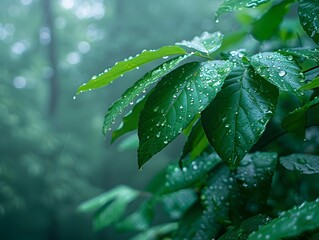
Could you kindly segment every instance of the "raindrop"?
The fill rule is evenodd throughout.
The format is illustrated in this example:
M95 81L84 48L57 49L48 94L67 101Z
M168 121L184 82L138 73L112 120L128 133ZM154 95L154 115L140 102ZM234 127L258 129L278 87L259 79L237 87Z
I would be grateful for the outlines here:
M286 75L286 72L283 70L282 69L279 73L279 76L282 77Z
M73 96L73 100L77 99L76 98L76 96Z

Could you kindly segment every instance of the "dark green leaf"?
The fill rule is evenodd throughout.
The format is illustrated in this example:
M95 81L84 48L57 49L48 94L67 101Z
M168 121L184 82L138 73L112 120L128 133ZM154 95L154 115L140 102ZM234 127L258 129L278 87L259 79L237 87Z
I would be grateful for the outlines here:
M140 116L138 130L140 142L138 153L138 162L140 167L150 159L155 154L164 148L170 142L176 138L190 123L197 114L203 111L220 90L223 84L225 79L231 70L232 64L227 61L209 61L200 63L195 62L186 64L182 66L165 76L158 84L148 98L142 111Z
M269 39L273 37L275 32L278 30L280 25L284 18L284 17L288 10L287 6L287 2L283 1L283 2L277 4L273 6L260 18L252 24L252 34L254 38L260 41L268 40Z
M302 138L304 138L305 134L305 130L307 122L307 112L309 108L315 105L319 104L319 97L314 98L314 99L303 106L296 109L292 112L290 112L288 116L282 121L282 127L288 131L295 133Z
M317 48L313 49L307 48L295 48L293 49L285 49L279 50L280 53L289 57L289 59L293 59L292 58L288 56L292 56L294 57L296 61L301 62L302 62L305 60L310 60L316 62L318 65L319 63L319 49Z
M272 239L280 239L297 236L306 231L310 231L319 228L319 223L318 219L319 213L319 199L313 202L305 202L301 205L297 207L296 206L289 210L282 213L279 217L274 219L269 223L263 226L257 231L251 234L246 240L258 240L265 239L263 240Z
M170 60L164 63L158 67L154 69L139 80L131 87L125 91L122 95L120 99L113 103L113 104L108 110L105 116L104 120L103 129L103 133L106 134L107 130L110 130L111 125L115 122L115 118L122 113L125 108L130 105L134 104L133 100L143 92L145 92L147 87L156 82L160 78L167 74L171 71L184 60L193 54L188 54Z
M283 157L280 158L280 163L287 169L292 171L296 171L300 172L304 174L318 174L319 172L319 156L304 154L294 154Z
M236 71L233 71L226 80L222 90L202 114L202 122L207 138L214 147L216 151L227 164L230 168L235 168L240 161L257 141L266 128L266 124L270 119L276 106L278 95L278 90L254 72L251 68L247 69L237 68Z
M271 219L271 218L265 215L260 214L253 217L249 218L242 222L242 224L238 227L227 232L222 236L217 240L246 240L249 235L254 231L256 231L262 226L268 223Z
M167 171L165 178L165 188L164 193L167 193L177 191L181 189L191 187L196 183L204 180L206 173L216 166L216 164L220 162L220 159L216 153L209 155L204 155L193 160L189 160L185 159L183 164L183 168L181 170L176 164L168 166Z
M185 41L185 40L179 43L176 43L176 45L183 46L185 46L206 54L208 55L212 53L217 50L221 46L223 38L223 35L219 32L212 33L205 32L200 35L202 36L196 37L191 41Z
M165 224L157 226L151 228L145 232L141 233L134 237L129 240L158 240L162 239L161 237L172 232L178 228L178 224L176 223L167 223L169 224Z
M301 83L304 82L304 76L300 68L293 59L293 57L286 56L281 54L277 52L265 52L263 53L259 53L251 57L251 65L255 68L256 72L271 83L276 86L283 91L296 92L298 95L297 90L301 87Z
M177 191L163 196L163 202L164 208L169 215L171 219L179 219L189 208L192 205L198 200L198 197L194 189L183 189L178 191Z
M137 101L132 110L125 116L123 117L122 122L122 123L117 130L113 131L112 136L112 141L113 143L116 139L125 134L138 128L138 121L140 114L140 113L144 107L146 100L146 98L144 98Z
M301 24L303 28L310 37L319 45L319 1L315 0L299 0L300 3L299 8L299 17Z
M219 7L216 13L216 18L217 18L222 14L233 11L240 10L243 8L254 8L262 4L269 2L271 0L240 0L242 1L234 0L224 0L224 1Z
M181 158L181 160L187 156L188 154L190 158L190 159L194 159L200 155L209 145L209 143L206 137L201 121L199 120L193 127L191 132L184 146Z
M310 83L304 85L299 89L302 90L310 90L316 88L318 88L319 86L319 77L317 77L313 79Z
M168 56L175 55L182 55L186 54L185 50L177 46L165 46L157 50L144 51L140 54L133 58L130 58L121 62L116 63L111 69L107 70L103 73L101 73L98 77L94 76L89 82L79 87L77 93L106 86L114 80L118 78L125 73L134 69L142 65L150 62L154 60Z

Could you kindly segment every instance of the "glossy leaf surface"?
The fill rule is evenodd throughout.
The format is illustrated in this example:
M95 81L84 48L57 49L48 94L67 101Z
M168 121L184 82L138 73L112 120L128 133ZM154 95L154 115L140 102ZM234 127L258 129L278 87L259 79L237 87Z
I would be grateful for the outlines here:
M251 234L246 240L261 240L276 239L280 239L297 236L302 233L306 231L310 231L319 228L319 223L318 219L319 213L319 199L313 202L305 202L299 206L291 209L282 213L279 217L274 219L266 225L262 226L259 230Z
M301 83L304 82L304 76L301 71L301 69L296 63L293 59L293 57L286 56L281 54L277 52L265 52L263 53L259 53L251 57L251 64L259 75L260 75L271 83L276 86L283 91L296 92L301 87Z
M241 160L256 142L264 131L267 123L270 119L276 106L278 95L278 90L273 86L256 74L251 68L245 69L239 68L232 72L226 80L222 90L202 114L202 122L207 138L214 147L216 151L227 165L232 168L236 167Z
M164 148L170 142L176 138L190 123L197 114L203 111L220 90L223 84L225 79L231 70L232 64L227 61L208 61L203 63L199 63L195 62L186 64L180 67L164 77L158 84L148 98L142 111L139 120L138 131L140 142L138 153L138 162L140 167L150 159L155 154Z
M319 172L319 156L304 154L294 154L283 157L280 158L280 162L286 169L299 172L303 174L318 174Z
M124 92L120 99L113 103L113 104L108 110L105 116L104 120L103 129L103 133L106 134L107 130L109 130L116 117L123 112L125 108L131 104L134 104L133 100L142 93L145 92L147 87L155 82L160 78L164 76L174 69L178 65L184 60L193 54L188 54L170 60L164 63L150 72L145 75L144 77L139 80L131 87Z
M223 37L223 35L219 32L212 33L204 32L201 36L197 37L196 37L191 41L184 41L177 43L176 44L176 45L183 46L194 49L195 50L206 54L210 54L220 48L222 43Z
M313 0L299 0L300 3L298 11L299 11L299 17L301 24L303 28L310 37L318 44L319 44L319 1Z
M185 50L177 46L165 46L157 50L144 51L140 54L133 58L133 57L118 63L114 65L111 69L107 70L103 73L101 73L98 77L94 76L89 82L84 84L80 86L77 92L78 93L92 89L96 89L107 85L127 72L137 68L141 66L154 60L168 56L175 55L181 55L186 54Z
M312 49L308 48L295 48L291 49L285 49L279 50L280 53L285 55L289 57L289 56L293 56L298 62L302 62L305 60L309 60L314 61L319 64L319 49L317 48ZM291 57L290 58L291 60Z

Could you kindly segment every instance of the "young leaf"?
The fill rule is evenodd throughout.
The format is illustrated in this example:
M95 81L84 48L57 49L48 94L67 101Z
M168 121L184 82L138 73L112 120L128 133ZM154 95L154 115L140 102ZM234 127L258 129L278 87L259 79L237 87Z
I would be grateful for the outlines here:
M206 137L204 130L202 126L201 120L199 120L193 127L191 132L184 146L181 158L180 157L181 161L183 159L189 154L190 159L194 159L200 155L209 145L209 143Z
M235 168L241 160L256 142L264 131L267 123L270 119L276 106L278 95L278 90L273 86L256 74L252 68L245 69L241 68L236 68L229 76L226 80L223 89L211 103L207 109L202 114L202 122L207 137L209 141L226 164L231 168Z
M287 2L283 1L273 6L260 18L252 24L252 34L254 38L260 41L268 40L274 36L274 32L278 30L280 25L284 18L284 17L288 10L287 6Z
M183 41L175 44L181 46L185 46L206 54L208 55L219 49L222 43L223 37L223 35L219 32L211 33L205 32L204 31L200 37L196 37L191 41Z
M265 52L263 53L259 53L251 57L251 64L254 68L258 74L283 91L296 92L298 95L297 91L301 86L301 82L304 82L304 76L299 65L296 64L292 57L288 57L281 54L277 52Z
M140 167L150 159L155 154L164 148L170 142L176 138L189 124L197 114L203 111L220 90L223 84L225 79L231 70L232 64L227 61L209 61L201 63L195 62L186 64L182 66L165 76L158 84L148 98L141 113L138 126L138 133L140 141L138 152L138 163Z
M314 99L303 106L296 109L287 116L287 117L283 119L282 123L282 127L290 132L294 132L295 133L302 138L304 138L306 125L307 123L307 112L309 108L315 105L319 104L319 97L314 98Z
M117 115L121 114L128 105L132 104L134 99L140 94L145 91L147 87L155 82L160 78L167 74L171 71L179 64L184 60L193 54L187 54L182 56L172 59L164 63L147 74L139 80L131 87L125 91L122 95L120 99L113 103L113 104L108 110L105 116L104 120L103 129L103 133L106 134L107 130L109 130Z
M301 172L303 174L318 174L319 172L319 156L304 154L293 154L288 156L282 157L280 159L280 163L288 170Z
M275 239L282 239L290 237L294 237L299 235L306 231L314 230L319 228L319 223L318 219L319 213L319 199L313 202L305 202L296 208L296 206L289 210L282 213L279 217L274 219L270 222L262 227L257 231L252 233L246 240Z
M302 90L310 90L316 88L318 88L319 86L319 76L315 78L309 83L304 85L299 89Z
M262 4L269 2L271 0L240 0L242 1L234 0L224 0L224 1L219 7L216 13L216 18L217 18L222 14L229 12L235 11L236 10L240 10L243 8L254 8Z
M319 1L309 0L299 0L300 3L298 11L299 11L299 17L301 24L303 28L310 37L318 44L319 44L319 17L318 19L319 13Z
M89 82L82 85L78 89L77 93L106 86L107 85L127 72L137 68L142 65L150 62L154 60L168 56L175 55L182 55L186 54L184 49L177 46L165 46L157 50L144 51L136 56L136 57L125 60L114 65L111 69L107 70L103 73L102 73L97 77L93 77Z
M249 235L254 231L256 231L262 226L268 223L271 219L271 218L265 215L259 214L255 216L250 218L249 218L242 222L242 224L238 227L227 232L218 239L219 240L246 240Z
M138 125L138 121L140 114L140 113L144 107L147 97L144 97L144 98L137 101L133 108L127 115L123 117L122 122L122 123L112 134L112 143L118 138L123 135L136 129L137 129Z
M317 48L313 49L307 48L296 48L292 49L285 49L279 50L279 53L288 56L289 59L293 59L289 56L293 56L298 62L302 62L305 60L310 60L316 62L318 65L319 63L319 49Z

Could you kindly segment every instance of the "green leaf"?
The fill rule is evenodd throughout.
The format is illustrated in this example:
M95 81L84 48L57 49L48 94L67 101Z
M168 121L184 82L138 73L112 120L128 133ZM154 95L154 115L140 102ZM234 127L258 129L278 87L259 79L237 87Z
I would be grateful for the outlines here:
M280 158L280 163L287 169L293 171L297 171L303 174L318 174L319 172L319 156L304 154L294 154L283 157Z
M233 224L240 223L244 218L250 217L259 213L265 209L271 186L277 160L277 154L269 152L256 152L252 154L247 154L243 160L240 163L236 170L236 174L233 175L233 188L230 196L231 200L230 205Z
M186 64L182 66L165 76L158 84L148 98L142 111L139 120L138 133L140 141L138 152L138 163L140 168L144 164L155 154L164 148L170 142L176 138L190 123L197 114L203 111L220 90L223 84L225 79L231 70L232 64L227 61L209 61L201 63L195 62Z
M284 17L288 10L287 6L287 2L283 1L283 2L277 4L273 6L263 15L256 21L252 24L252 33L253 37L259 41L262 41L271 39L274 35L274 33L278 31L280 25L284 18Z
M259 214L255 216L250 218L249 218L242 222L242 224L238 227L234 229L230 230L220 237L218 240L246 240L249 235L253 232L256 231L262 226L268 223L271 219L271 218L265 215Z
M170 165L168 166L165 178L165 188L163 192L166 193L177 191L184 188L188 188L199 182L204 180L207 173L217 165L221 161L217 154L214 153L210 155L204 155L193 160L187 159L184 160L182 169L179 168L177 164Z
M101 73L98 77L94 76L88 83L81 85L77 91L77 93L103 87L111 83L111 82L127 72L137 68L142 65L150 62L154 60L168 56L175 55L181 55L186 54L185 50L177 46L165 46L157 50L144 51L140 54L133 58L130 58L121 62L116 63L111 69L107 70L103 73Z
M191 206L198 200L198 197L195 190L193 189L181 189L181 190L168 194L164 195L162 200L165 211L167 212L171 219L179 219L189 208Z
M201 36L197 37L196 37L191 41L183 41L175 44L181 46L185 46L206 54L208 55L214 52L221 47L223 36L224 35L219 32L212 33L204 32L203 32Z
M138 147L139 141L137 134L132 134L124 139L118 144L117 149L119 151L124 151L134 149L135 151Z
M310 37L318 44L319 44L319 17L318 19L319 13L319 3L318 1L310 0L299 0L300 3L298 11L299 11L299 17L301 24L303 28Z
M181 161L183 159L189 154L190 159L194 159L200 155L209 145L209 143L206 137L204 130L202 126L201 120L199 120L193 127L191 132L184 146L181 158L180 157Z
M282 123L282 127L288 131L291 132L296 133L299 137L304 138L307 121L307 112L309 108L315 105L319 104L319 97L316 97L311 101L307 103L303 106L298 108L291 112L289 114L286 118L283 119Z
M230 168L235 168L241 160L257 141L265 130L267 122L269 121L277 104L278 90L254 72L252 68L245 69L241 68L236 68L229 76L226 80L222 90L202 114L202 121L205 132L208 139L219 155Z
M277 52L266 52L262 53L259 53L251 57L251 65L253 66L257 73L274 85L278 87L282 91L294 92L298 94L297 92L300 87L302 82L304 82L304 76L299 65L296 64L292 57L288 57L281 54Z
M296 206L289 210L282 213L279 217L274 219L269 223L263 226L257 231L252 233L246 240L280 239L297 236L306 231L317 230L319 227L319 223L318 219L319 213L319 199L313 202L305 202L299 206Z
M285 49L279 50L279 54L280 53L287 56L290 60L292 58L288 56L293 56L297 62L302 62L305 60L310 60L316 62L318 65L319 63L319 49L317 48L313 49L307 48L295 48L293 49Z
M243 8L254 8L262 4L269 2L271 0L240 0L242 1L234 0L224 0L224 1L219 7L216 13L216 18L217 18L222 14L233 11L240 10Z
M169 224L164 224L153 227L148 230L144 232L139 234L131 239L132 240L157 240L161 239L161 237L172 232L178 228L178 224L176 223L167 223Z
M81 204L77 209L80 212L93 212L104 206L104 205L113 200L116 198L124 196L128 196L128 198L135 198L139 193L139 192L133 189L123 185L120 185L115 188L100 195Z
M122 122L122 123L118 128L117 130L113 131L112 136L112 143L118 138L125 134L134 130L137 129L138 125L138 121L140 114L140 113L144 107L145 103L147 98L145 97L137 101L133 108L127 115L123 117Z
M150 72L145 75L132 86L123 93L120 99L113 103L113 104L108 110L105 116L104 120L103 129L103 133L106 134L107 130L110 130L111 125L115 122L115 118L122 113L125 108L130 105L134 104L133 100L143 92L145 92L147 87L156 82L160 78L167 74L171 71L184 60L192 56L192 54L188 54L170 60L164 63Z
M302 90L311 90L315 88L318 88L319 86L319 76L315 78L309 83L304 85L299 89Z

